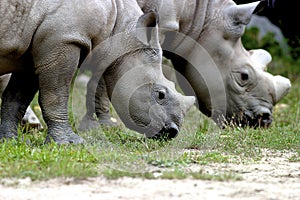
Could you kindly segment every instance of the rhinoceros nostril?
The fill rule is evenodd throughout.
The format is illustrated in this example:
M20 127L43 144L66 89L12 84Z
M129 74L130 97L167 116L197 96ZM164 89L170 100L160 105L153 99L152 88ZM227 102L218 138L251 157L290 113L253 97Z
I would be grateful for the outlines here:
M244 117L241 122L242 127L243 126L247 125L254 128L262 127L265 128L269 127L272 122L272 114L269 109L265 108L262 108L258 111L260 112L245 111L244 113Z
M179 130L177 125L175 123L171 122L166 128L165 132L167 136L168 140L169 139L175 138L178 134Z
M148 137L152 139L165 140L169 140L176 137L178 135L179 131L179 129L177 125L173 122L166 124L166 126L162 128L160 132L156 135L152 137Z
M260 114L260 115L263 120L267 120L271 118L271 117L270 113L264 113Z
M261 113L257 116L259 116L259 126L262 127L269 127L272 122L272 117L271 113L267 112L265 113Z

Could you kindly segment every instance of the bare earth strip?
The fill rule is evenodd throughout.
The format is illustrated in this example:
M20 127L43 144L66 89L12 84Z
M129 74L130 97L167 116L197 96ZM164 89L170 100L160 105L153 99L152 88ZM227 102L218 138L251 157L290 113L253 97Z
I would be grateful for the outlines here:
M189 170L196 171L200 169L204 170L208 173L221 172L221 173L232 172L242 177L242 180L236 181L211 181L187 179L179 180L175 180L157 179L153 180L127 177L114 180L109 180L102 177L90 178L83 180L63 179L63 178L37 182L32 182L29 178L16 180L10 179L4 179L0 180L0 200L35 200L70 199L74 200L91 199L103 200L122 199L126 200L141 199L186 199L190 200L199 199L240 199L283 200L287 199L296 200L300 199L300 162L290 162L287 160L291 155L291 153L274 153L272 156L268 155L258 162L254 164L236 164L230 163L202 165L191 165Z

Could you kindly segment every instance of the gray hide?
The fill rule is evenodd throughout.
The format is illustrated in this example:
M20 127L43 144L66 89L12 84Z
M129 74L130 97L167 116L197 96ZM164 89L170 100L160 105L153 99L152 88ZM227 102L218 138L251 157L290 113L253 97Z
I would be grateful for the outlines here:
M246 50L241 42L241 36L243 35L245 27L249 22L253 14L264 8L266 2L264 1L247 4L237 5L232 0L155 0L151 1L143 0L137 0L143 11L156 10L160 13L160 20L159 24L161 36L162 47L164 51L164 55L171 60L174 67L179 75L178 81L185 94L197 96L197 104L201 112L210 117L221 127L223 127L229 124L234 125L256 127L268 127L272 121L272 107L283 97L287 94L291 86L290 81L284 77L271 75L266 68L271 59L271 55L267 52L263 50ZM98 97L105 98L105 90L102 94L100 91Z
M152 136L163 133L177 134L185 112L194 102L194 97L184 97L176 92L174 85L165 79L161 71L161 56L162 52L158 40L158 34L156 26L157 16L154 12L143 15L135 0L91 0L87 1L75 0L39 0L19 1L1 0L0 5L0 74L13 73L2 98L2 111L0 131L0 138L16 138L16 129L18 124L35 94L39 90L39 103L41 107L43 116L48 128L46 142L53 141L59 144L74 143L74 144L83 143L84 139L74 133L68 121L68 101L71 82L79 65L92 65L97 68L100 74L110 65L115 72L107 82L108 92L117 111L128 126L133 129ZM165 101L172 108L168 114L164 108ZM140 75L132 77L128 71L137 73ZM152 110L145 113L145 108Z

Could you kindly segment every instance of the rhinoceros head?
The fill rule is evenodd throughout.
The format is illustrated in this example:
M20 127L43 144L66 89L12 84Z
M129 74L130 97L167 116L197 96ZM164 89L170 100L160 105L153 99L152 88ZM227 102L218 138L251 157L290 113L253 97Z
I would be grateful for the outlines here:
M245 4L237 5L232 1L211 1L211 8L207 13L207 19L203 27L202 35L198 42L206 51L212 60L213 65L215 65L219 72L210 74L204 78L208 92L210 100L205 99L203 91L196 92L200 109L205 107L207 113L221 126L230 123L255 127L259 126L266 127L270 125L272 121L272 108L281 98L287 94L291 85L289 80L280 76L274 76L266 71L266 66L271 60L271 55L267 52L263 50L246 50L243 46L241 40L245 27L249 22L252 15L263 7L264 1ZM202 68L211 68L212 66L202 66ZM217 79L220 79L218 84L212 82L218 82Z
M271 61L271 56L267 51L259 49L249 51L250 60L247 62L242 62L240 65L232 67L229 72L225 83L225 87L228 95L227 98L227 120L235 122L242 126L247 125L253 127L268 127L272 121L272 108L282 97L286 95L291 85L289 80L281 76L274 76L266 71L267 64Z
M124 42L135 51L130 50L116 61L108 70L105 75L109 96L114 107L119 116L127 127L131 129L146 135L148 137L163 137L172 138L177 135L182 124L183 118L187 110L196 102L194 97L187 97L182 95L175 90L174 83L166 79L162 72L162 50L159 43L157 23L157 17L154 12L150 12L139 18L136 29L127 39L119 42Z

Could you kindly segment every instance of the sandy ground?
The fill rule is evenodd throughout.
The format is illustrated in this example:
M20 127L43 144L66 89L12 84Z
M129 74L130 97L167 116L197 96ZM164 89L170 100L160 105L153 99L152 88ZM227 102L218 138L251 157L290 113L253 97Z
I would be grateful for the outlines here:
M37 200L68 199L77 200L89 199L106 200L121 199L125 200L156 199L186 199L190 200L199 199L252 199L271 200L300 199L300 163L287 161L293 153L278 153L267 154L261 161L251 164L235 164L231 163L217 164L211 164L203 166L195 165L189 166L189 170L198 171L200 169L204 170L208 173L213 173L217 172L222 173L231 172L241 176L242 180L236 181L213 181L186 179L180 180L175 180L157 179L153 180L127 177L114 180L108 180L103 177L89 178L85 180L62 179L54 179L46 181L31 181L29 178L16 180L12 179L4 179L0 180L0 200Z

